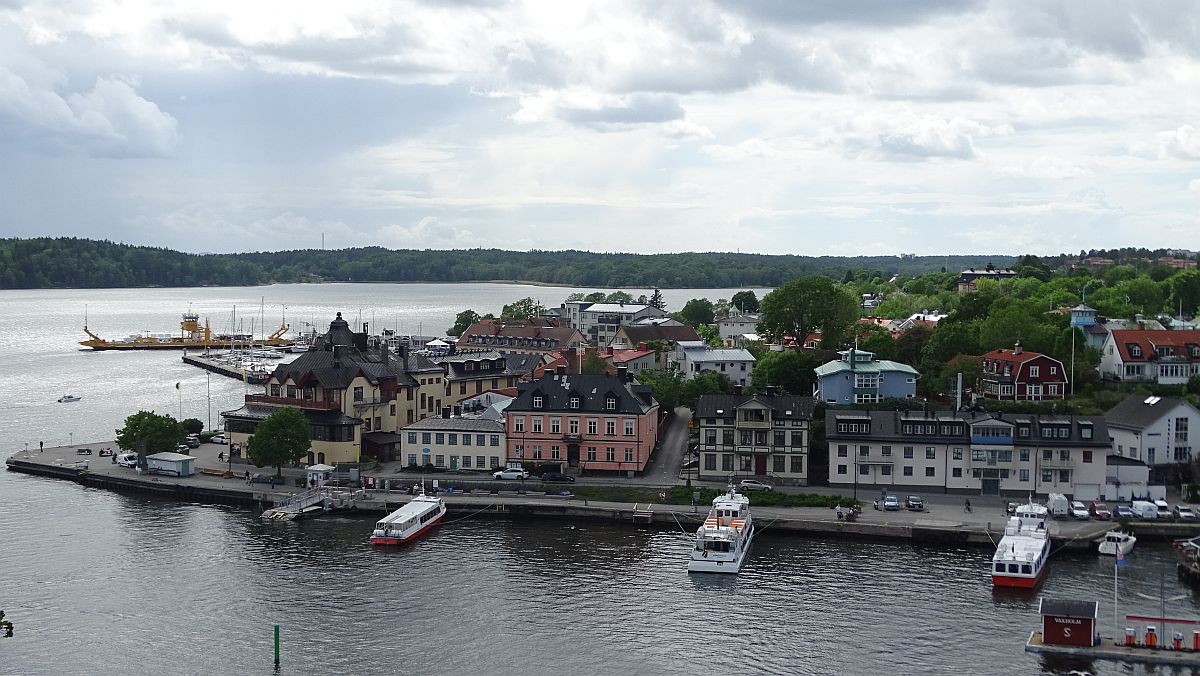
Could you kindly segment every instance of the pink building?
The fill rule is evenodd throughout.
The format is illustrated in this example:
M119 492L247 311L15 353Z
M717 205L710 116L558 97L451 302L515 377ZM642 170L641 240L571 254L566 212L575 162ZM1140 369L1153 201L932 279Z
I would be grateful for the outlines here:
M582 470L641 473L659 439L659 407L648 386L640 385L628 375L627 368L620 368L617 375L568 375L566 367L559 367L555 372L543 374L540 379L519 385L520 394L505 410L506 421L507 461L544 465L558 465L561 470L570 472Z

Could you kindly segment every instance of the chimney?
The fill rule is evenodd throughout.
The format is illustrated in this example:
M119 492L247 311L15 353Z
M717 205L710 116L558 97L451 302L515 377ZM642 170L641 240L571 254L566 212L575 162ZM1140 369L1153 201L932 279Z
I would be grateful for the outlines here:
M442 418L447 419L451 417L451 407L442 407Z
M1023 348L1018 340L1014 345L1013 354L1018 355L1023 354Z
M646 342L639 342L638 345L638 350L641 351L646 351L650 349L648 343Z
M555 373L556 375L561 377L566 375L567 366L561 364L556 366Z
M629 381L628 370L627 366L622 365L617 367L617 373L619 380L623 383Z
M454 405L452 408L452 417L461 417L462 411L462 406L458 405Z
M390 363L390 355L391 351L389 346L381 342L380 346L381 357L381 361L386 370Z

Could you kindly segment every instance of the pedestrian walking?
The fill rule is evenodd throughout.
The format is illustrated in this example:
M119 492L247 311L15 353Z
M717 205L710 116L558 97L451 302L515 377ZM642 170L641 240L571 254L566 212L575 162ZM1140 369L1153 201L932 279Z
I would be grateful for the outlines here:
M248 486L250 483L250 473L247 469L245 473L245 479Z

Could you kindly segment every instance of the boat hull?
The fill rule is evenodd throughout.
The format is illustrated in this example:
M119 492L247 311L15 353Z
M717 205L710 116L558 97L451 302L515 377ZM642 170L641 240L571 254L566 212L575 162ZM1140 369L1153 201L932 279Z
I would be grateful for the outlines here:
M704 557L696 558L694 554L689 561L687 569L689 573L714 573L735 574L739 572L752 541L754 535L753 524L751 530L738 550L735 557L729 558Z
M1041 581L1043 576L1040 572L1036 577L1025 577L1001 575L993 575L992 579L994 587L1010 588L1031 589L1037 586Z
M401 536L378 536L372 535L370 539L373 545L382 546L396 546L401 545L416 539L429 531L434 527L440 524L445 514L444 510L439 516L422 526L412 533Z

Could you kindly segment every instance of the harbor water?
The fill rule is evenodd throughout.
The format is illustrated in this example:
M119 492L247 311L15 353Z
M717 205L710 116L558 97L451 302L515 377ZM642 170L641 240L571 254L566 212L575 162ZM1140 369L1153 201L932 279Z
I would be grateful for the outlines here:
M585 674L919 674L1132 673L1154 669L1118 663L1066 661L1026 654L1022 644L1037 624L1038 596L1098 600L1103 634L1113 633L1113 560L1082 552L1055 554L1043 588L1034 593L996 593L989 584L986 549L820 539L761 531L739 576L689 575L684 571L691 542L682 532L606 522L484 519L451 520L411 546L377 551L367 542L375 515L329 517L293 524L261 523L251 511L123 495L51 479L1 472L0 485L0 607L16 625L14 638L0 639L0 674L375 674L410 673ZM109 439L126 415L142 407L204 420L210 401L207 373L182 364L179 354L78 352L84 301L93 330L118 337L141 330L167 331L189 303L203 315L250 305L262 294L298 318L306 301L318 317L386 305L443 331L461 308L486 312L485 297L501 304L537 291L556 302L572 290L502 285L315 285L227 289L0 292L0 448L6 456L42 439L52 445ZM1118 612L1200 618L1200 595L1177 578L1169 546L1144 538L1119 573ZM246 385L212 375L212 415L237 405ZM674 291L673 308L696 296L729 297L728 291ZM272 657L272 628L281 625L281 665L275 673ZM422 286L429 292L405 305L403 297ZM67 392L84 397L79 403L54 403ZM425 306L438 294L438 311Z

